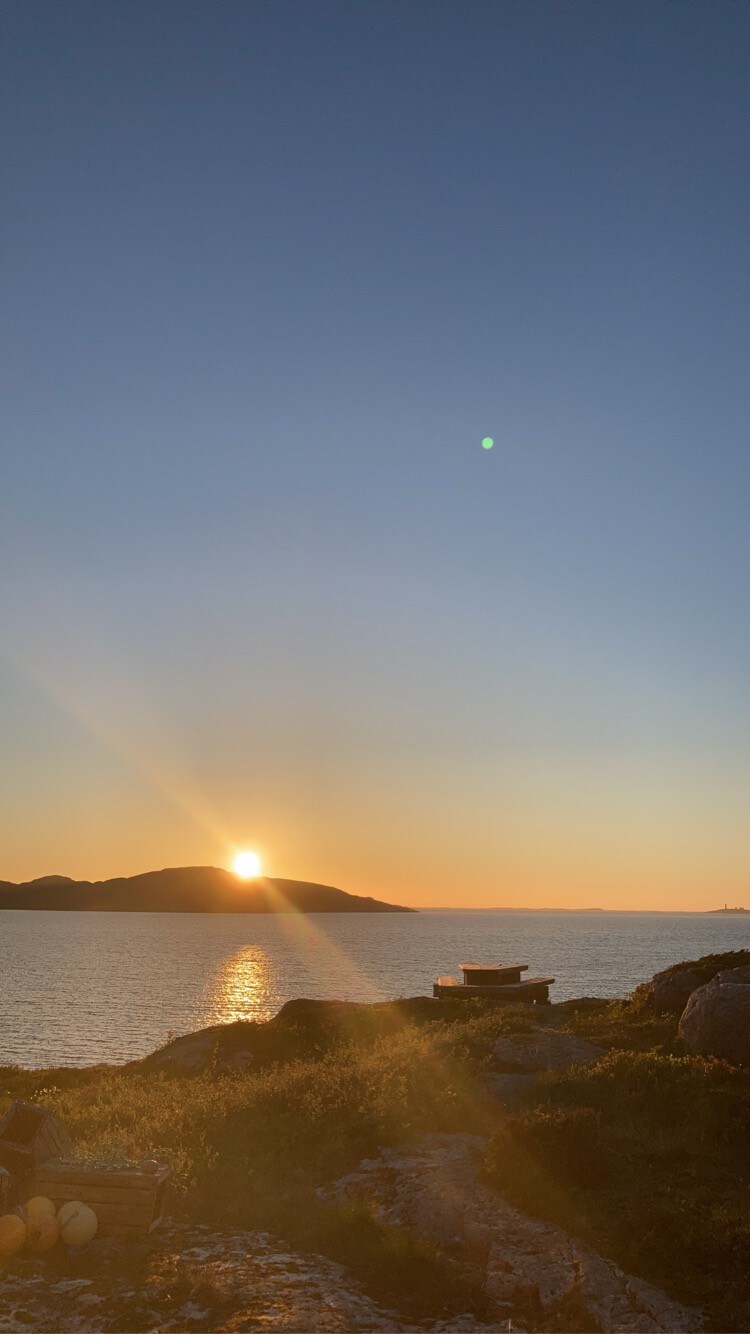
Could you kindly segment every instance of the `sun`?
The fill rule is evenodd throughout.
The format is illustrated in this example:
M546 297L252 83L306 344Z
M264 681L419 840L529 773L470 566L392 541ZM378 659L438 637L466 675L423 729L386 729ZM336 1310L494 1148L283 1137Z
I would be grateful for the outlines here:
M260 859L256 853L251 851L241 851L235 856L234 863L234 871L237 876L242 879L247 879L254 878L260 875L261 869Z

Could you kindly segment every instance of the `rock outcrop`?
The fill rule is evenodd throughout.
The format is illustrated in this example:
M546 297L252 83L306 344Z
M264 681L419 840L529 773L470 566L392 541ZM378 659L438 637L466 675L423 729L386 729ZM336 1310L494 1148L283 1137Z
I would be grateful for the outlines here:
M750 964L735 968L727 969L716 975L719 982L726 982L738 984L750 984Z
M536 1027L526 1032L511 1036L502 1036L494 1043L493 1054L495 1064L513 1072L538 1073L545 1071L564 1071L575 1065L586 1065L596 1062L606 1054L604 1049L574 1034L550 1028Z
M646 1002L647 1008L659 1012L681 1014L692 992L702 985L701 976L695 970L675 968L666 970L655 975L649 984L644 984L651 989Z
M750 967L741 967L722 971L707 984L692 992L679 1023L678 1032L688 1051L695 1054L719 1057L736 1064L750 1065Z
M623 1331L653 1334L663 1331L687 1333L701 1329L703 1322L700 1313L671 1300L664 1292L626 1273L557 1226L524 1215L479 1178L475 1160L485 1141L470 1135L430 1135L408 1151L384 1150L377 1159L364 1161L356 1172L337 1182L332 1193L338 1201L374 1200L379 1216L439 1245L472 1267L496 1308L504 1328L518 1328L529 1309L544 1312L574 1300L608 1334Z
M603 1049L573 1034L555 1029L536 1026L524 1033L499 1037L493 1048L494 1069L483 1076L485 1087L492 1096L507 1103L521 1097L534 1083L539 1075L547 1071L562 1071L581 1064L592 1064L607 1054Z
M697 960L674 965L656 974L650 981L639 986L633 994L633 1001L645 1010L681 1015L693 992L708 983L723 970L750 966L750 950L741 950L705 956Z
M110 1239L94 1242L82 1255L57 1258L22 1255L10 1263L0 1286L0 1331L57 1331L80 1334L106 1330L223 1331L255 1329L281 1331L400 1331L414 1330L393 1312L377 1306L343 1267L319 1255L292 1251L268 1233L238 1230L217 1232L201 1226L171 1224L137 1245ZM436 1321L419 1327L422 1331L475 1331L478 1327L470 1317L459 1317L457 1322Z
M444 1018L444 1004L436 999L420 996L370 1004L346 1001L299 998L286 1002L273 1018L264 1022L242 1020L216 1025L175 1038L139 1062L145 1068L163 1068L195 1072L210 1068L220 1071L259 1069L275 1060L268 1038L276 1030L293 1030L311 1032L322 1029L340 1029L342 1033L357 1031L363 1025L371 1026L373 1033L390 1033L411 1023L421 1024Z
M251 1021L238 1021L231 1024L220 1024L175 1038L143 1060L142 1064L150 1068L163 1068L187 1071L199 1071L211 1067L221 1071L247 1068L252 1064L251 1033L257 1026Z

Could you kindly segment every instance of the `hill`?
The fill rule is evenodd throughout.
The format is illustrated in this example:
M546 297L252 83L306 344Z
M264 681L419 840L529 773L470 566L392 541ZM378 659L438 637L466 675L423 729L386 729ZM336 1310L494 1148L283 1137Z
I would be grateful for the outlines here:
M166 869L96 882L76 881L60 876L47 876L20 884L0 881L0 909L65 910L75 911L233 913L326 912L410 912L415 910L365 897L353 895L334 887L305 881L262 877L245 883L225 869L212 867L187 867Z

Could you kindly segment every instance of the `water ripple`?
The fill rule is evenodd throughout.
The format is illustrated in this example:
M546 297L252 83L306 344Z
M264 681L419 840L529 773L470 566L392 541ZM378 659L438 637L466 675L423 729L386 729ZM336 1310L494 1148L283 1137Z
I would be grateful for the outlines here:
M581 995L620 996L668 964L718 950L750 947L750 919L696 914L551 913L464 913L284 915L104 914L16 911L0 913L0 1064L36 1067L120 1063L141 1057L173 1035L240 1018L260 1020L270 1017L289 999L300 996L371 1001L429 993L436 974L455 972L460 959L520 958L535 973L556 976L551 998L559 1000Z

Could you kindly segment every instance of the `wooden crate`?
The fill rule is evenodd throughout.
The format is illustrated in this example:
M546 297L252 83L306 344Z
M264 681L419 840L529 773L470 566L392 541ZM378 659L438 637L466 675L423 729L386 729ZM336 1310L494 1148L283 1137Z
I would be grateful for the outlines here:
M71 1155L74 1149L73 1143L64 1125L50 1110L37 1105L16 1100L0 1122L0 1165L14 1176L23 1177L29 1174L37 1164L51 1158Z
M88 1170L68 1161L54 1159L36 1167L29 1191L29 1195L42 1195L53 1200L58 1209L66 1201L75 1200L89 1205L98 1216L98 1235L132 1237L145 1236L163 1220L165 1197L170 1168L161 1163L155 1171L136 1168Z

